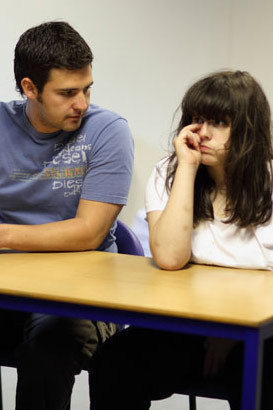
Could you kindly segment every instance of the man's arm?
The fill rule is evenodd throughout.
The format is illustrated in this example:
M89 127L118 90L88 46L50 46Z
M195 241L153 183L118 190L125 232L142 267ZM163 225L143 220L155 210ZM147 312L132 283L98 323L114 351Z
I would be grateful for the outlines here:
M75 218L61 221L38 225L24 225L0 224L0 248L2 247L26 251L75 251L94 250L99 246L107 234L111 226L123 207L120 205L81 199L77 211Z

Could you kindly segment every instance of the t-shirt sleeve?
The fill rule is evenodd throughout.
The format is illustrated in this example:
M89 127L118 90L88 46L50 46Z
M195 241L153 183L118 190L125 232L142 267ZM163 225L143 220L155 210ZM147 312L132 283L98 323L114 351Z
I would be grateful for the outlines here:
M81 199L85 199L122 205L126 204L131 181L133 166L133 157L134 145L132 136L126 120L121 118L117 118L105 126L100 133L88 159L87 166L87 170L82 188Z
M267 269L273 270L273 214L270 219L267 223L253 228L253 232L255 236L260 249L262 252L267 264Z
M148 180L146 188L145 199L145 207L146 213L159 210L164 210L165 207L168 200L168 194L166 190L165 183L166 178L167 166L168 161L166 159L159 162L154 168Z

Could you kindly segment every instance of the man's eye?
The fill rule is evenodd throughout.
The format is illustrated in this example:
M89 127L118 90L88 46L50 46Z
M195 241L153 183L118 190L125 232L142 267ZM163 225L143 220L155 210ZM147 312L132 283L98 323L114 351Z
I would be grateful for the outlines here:
M71 90L66 90L68 91L63 91L60 93L62 96L69 97L74 95L74 92Z
M89 94L91 90L91 86L90 86L85 89L84 90L84 94Z

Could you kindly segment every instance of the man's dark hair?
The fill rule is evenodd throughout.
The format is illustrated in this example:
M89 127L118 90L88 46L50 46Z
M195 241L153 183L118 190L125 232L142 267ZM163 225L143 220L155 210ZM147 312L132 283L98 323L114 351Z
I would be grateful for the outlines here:
M74 30L67 22L48 22L29 29L21 35L15 49L14 64L14 70L17 89L23 95L23 90L21 84L22 79L26 77L30 78L37 88L39 93L41 93L46 82L48 81L50 70L54 68L62 68L70 70L80 69L92 63L93 55L89 46L76 30Z

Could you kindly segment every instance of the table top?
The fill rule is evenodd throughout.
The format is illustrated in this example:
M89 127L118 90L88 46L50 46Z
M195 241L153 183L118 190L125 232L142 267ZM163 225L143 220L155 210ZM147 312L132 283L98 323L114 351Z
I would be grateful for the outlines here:
M200 265L191 265L181 270L173 271L165 271L156 267L150 258L135 256L92 251L82 252L47 253L19 253L2 250L0 254L0 294L19 296L117 309L186 318L256 327L269 322L273 320L273 272L265 271L235 269Z

